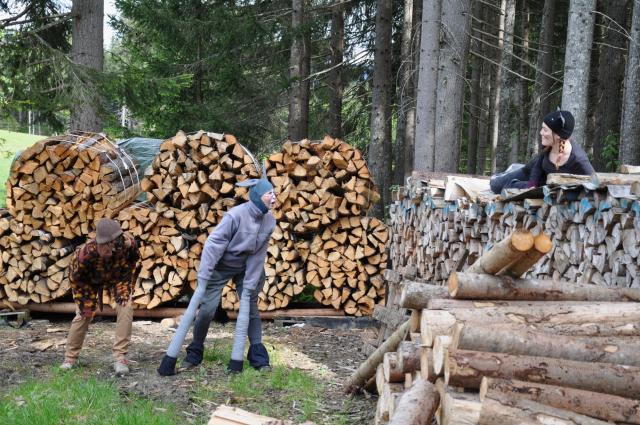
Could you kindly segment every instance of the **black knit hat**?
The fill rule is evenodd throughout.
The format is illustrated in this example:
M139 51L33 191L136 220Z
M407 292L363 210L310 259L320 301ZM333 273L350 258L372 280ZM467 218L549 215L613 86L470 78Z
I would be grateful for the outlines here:
M558 110L551 112L544 117L543 122L555 133L562 139L569 139L574 129L574 124L575 124L573 115L569 111Z

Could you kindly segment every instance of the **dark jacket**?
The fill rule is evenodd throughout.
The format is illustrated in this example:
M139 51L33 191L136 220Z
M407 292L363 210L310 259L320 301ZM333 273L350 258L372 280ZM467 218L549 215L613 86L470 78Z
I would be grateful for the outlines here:
M562 173L582 175L590 175L595 172L584 150L577 144L572 144L572 150L567 162L558 168L550 160L548 151L542 152L526 164L525 169L525 174L529 176L527 181L520 181L510 184L509 187L520 188L529 188L542 186L546 184L548 174L555 173Z

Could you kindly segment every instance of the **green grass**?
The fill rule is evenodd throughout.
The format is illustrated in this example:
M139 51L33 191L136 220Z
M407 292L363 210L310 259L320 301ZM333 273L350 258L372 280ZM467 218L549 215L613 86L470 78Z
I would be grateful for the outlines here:
M161 408L156 408L153 403L142 399L122 396L112 382L106 382L80 376L74 371L65 373L57 372L47 380L35 380L22 385L0 399L0 423L4 425L56 425L61 424L70 425L93 424L118 425L178 425L174 411L173 406L163 403Z
M212 380L205 377L204 370L214 368L225 369L230 358L231 342L227 340L219 340L206 349L204 355L203 367L193 394L195 400L209 401L236 405L243 409L263 415L277 418L294 420L298 422L313 420L319 423L341 425L349 423L342 412L328 412L323 408L324 400L325 383L310 372L292 368L279 358L278 348L266 343L273 369L271 372L261 372L254 370L246 360L242 373L230 376L223 380ZM325 422L318 422L319 416L325 416Z
M45 136L32 135L24 133L20 133L3 130L0 130L0 209L6 205L6 193L5 182L9 175L10 167L13 158L16 152L24 149L32 145L39 140L45 138Z

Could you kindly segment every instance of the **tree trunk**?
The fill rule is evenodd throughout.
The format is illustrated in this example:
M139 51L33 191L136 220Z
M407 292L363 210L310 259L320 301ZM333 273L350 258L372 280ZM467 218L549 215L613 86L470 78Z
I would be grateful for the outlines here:
M422 309L427 307L428 301L432 298L440 298L448 296L447 288L443 286L429 284L425 283L409 281L405 281L402 287L399 303L400 306L407 309Z
M536 64L536 73L530 110L530 114L529 127L527 139L527 157L529 158L535 155L538 150L540 143L539 131L542 123L542 117L550 111L550 99L552 83L551 75L553 64L553 52L554 20L555 16L556 0L545 0L543 10L542 19L540 25L540 31L537 57Z
M605 425L608 423L569 411L549 406L526 399L518 398L514 396L510 397L507 402L506 395L499 400L487 397L482 402L482 406L478 423L480 425L533 425L543 423L582 425Z
M478 122L478 134L477 161L475 173L482 176L485 172L487 155L487 147L489 145L489 118L491 106L492 74L492 64L486 60L482 60L481 81L480 88L481 92L479 117ZM482 57L486 57L490 55L490 49L487 45L491 39L489 32L490 25L487 21L490 14L489 8L483 6L481 18L483 20L482 29L483 32L480 50ZM473 169L468 171L473 174Z
M381 346L377 348L375 352L370 355L349 378L345 384L345 393L353 393L363 386L368 380L370 378L375 375L377 367L383 360L384 354L395 350L398 346L405 338L409 328L409 321L407 321L396 330Z
M527 273L538 261L552 250L553 244L550 237L544 233L539 233L534 239L534 246L517 262L509 266L508 269L503 271L505 275L517 278Z
M441 34L443 42L439 55L438 68L438 86L436 104L435 152L434 171L458 172L460 149L460 141L463 124L463 107L465 83L465 75L470 37L471 15L470 0L461 0L456 2L446 1L442 3L442 26L445 30Z
M394 149L395 166L393 182L402 186L407 167L405 155L406 150L406 131L408 124L408 111L413 100L412 85L413 59L411 45L413 32L414 6L414 0L404 0L404 17L403 22L399 72L400 76L398 88L396 88L397 106L397 115L396 138Z
M305 57L308 53L306 48L304 24L305 5L304 4L305 0L292 0L292 43L290 57L289 78L290 76L290 97L288 127L288 139L295 141L303 140L307 135L308 129L308 94L306 98L307 105L305 108L305 86L308 92L308 82L303 81L308 77L308 71Z
M570 323L586 323L612 321L635 321L640 320L640 309L633 303L598 303L589 305L580 305L529 307L493 307L470 310L466 308L457 309L445 311L441 310L423 310L421 314L421 332L423 343L431 345L436 335L449 335L457 321L488 324L524 323L522 324L547 323L563 324Z
M480 100L481 92L482 54L480 52L482 51L481 44L483 27L483 23L479 22L474 26L473 35L470 45L471 56L470 60L471 72L471 83L468 118L467 157L466 172L473 175L477 166L477 156L479 136L479 121L481 118ZM482 10L482 4L479 2L475 2L473 8L473 16L481 20Z
M490 119L491 133L490 139L491 141L491 174L496 172L497 147L499 138L499 123L502 73L505 72L499 65L495 65L492 86ZM504 35L506 8L506 4L507 0L501 0L501 5L497 20L498 34L497 47L494 51L493 59L496 64L502 63L502 51L504 43Z
M71 58L74 63L82 67L87 71L88 77L84 82L76 82L73 89L74 97L71 114L70 127L71 131L91 131L100 132L103 128L103 123L100 114L100 98L97 94L95 87L85 87L80 84L91 84L92 72L102 72L104 60L103 41L103 27L104 5L103 0L73 0L71 12L73 16Z
M378 0L377 5L374 68L372 82L371 136L368 152L368 158L371 174L382 195L382 201L374 206L373 214L381 218L384 214L384 206L389 204L391 168L392 157L391 152L391 83L392 79L391 68L392 2L385 0Z
M440 47L441 5L442 0L423 0L420 53L420 66L417 91L417 98L414 167L418 171L434 171L435 159L435 153L436 103L438 83L438 62Z
M515 107L513 101L515 90L516 78L512 72L513 62L515 18L516 0L506 0L504 11L504 24L502 46L500 89L498 120L498 139L495 153L496 169L502 171L506 169L508 165L512 148L512 137L513 119L512 112Z
M515 163L526 157L527 144L526 140L528 129L528 117L530 113L529 108L530 103L529 98L529 81L523 78L518 78L517 85L518 113L517 130L517 136L512 144L511 156L510 163ZM530 6L528 2L524 0L520 0L520 11L521 15L519 28L522 39L522 45L519 50L522 58L529 59L530 25ZM527 64L523 61L519 61L519 71L520 75L528 77L531 73Z
M540 356L587 362L596 362L635 366L640 366L640 342L634 342L634 338L618 337L598 337L570 336L535 332L527 330L517 331L510 329L498 329L480 324L458 324L455 329L450 346L454 349L491 352L497 352L518 355ZM437 365L436 350L434 345L434 360Z
M415 167L414 162L416 127L416 110L417 94L418 78L420 62L420 25L416 24L420 22L421 16L422 3L418 0L414 0L414 5L413 9L414 15L412 20L413 24L413 28L411 42L411 77L409 82L407 91L410 97L410 101L407 106L407 111L404 140L404 173L401 185L405 184L404 179L411 174Z
M545 279L515 279L503 276L495 276L465 272L452 272L448 281L449 295L453 298L461 299L492 300L520 300L543 301L606 301L610 302L627 301L640 302L640 289L628 288L616 288L599 286L591 284L576 284Z
M620 134L619 160L621 164L629 164L640 165L640 126L640 121L637 116L640 116L640 0L633 0L633 15L630 35L629 50L625 77L624 90L622 120Z
M413 384L410 389L403 393L394 412L394 415L390 418L389 425L404 425L408 424L423 425L427 425L431 424L437 407L439 406L440 397L433 384L424 379L418 379Z
M329 107L330 130L333 138L343 138L342 129L342 102L344 85L342 75L343 77L344 43L344 4L343 0L338 0L332 9L331 22L331 55L332 59L331 63L332 69L329 75L330 92Z
M448 352L445 367L445 380L449 385L458 386L470 389L479 389L483 376L491 378L516 379L520 380L574 388L616 395L635 399L640 398L640 368L604 363L596 363L582 362L544 357L521 356L498 353L492 353L458 350Z
M472 264L466 271L470 273L480 273L495 274L517 261L528 251L534 246L534 238L528 230L519 229L487 251Z
M597 81L595 89L595 125L593 135L593 165L596 171L607 171L607 157L603 156L603 150L605 146L605 140L608 136L619 137L618 127L621 119L622 99L622 89L624 77L624 68L625 64L624 57L620 52L625 48L625 37L621 29L626 27L625 23L627 15L627 1L602 1L604 26L601 35L601 39L603 43L600 47L599 61L597 73Z
M513 380L489 378L483 378L480 389L480 398L488 397L496 400L509 401L514 397L525 398L539 403L589 416L606 421L640 424L640 401L607 394L565 387Z
M571 0L569 12L566 46L562 100L562 109L570 111L575 119L575 126L571 138L572 142L584 146L586 139L587 108L590 64L594 25L596 0Z

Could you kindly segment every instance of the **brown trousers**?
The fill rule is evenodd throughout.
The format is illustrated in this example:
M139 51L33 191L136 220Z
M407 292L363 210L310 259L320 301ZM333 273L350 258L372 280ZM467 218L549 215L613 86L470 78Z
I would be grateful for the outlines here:
M122 306L118 304L116 307L117 319L115 331L115 338L113 346L113 356L114 360L126 359L131 339L132 330L133 310L131 300L129 300L126 305ZM92 318L83 318L77 310L76 315L72 321L67 340L65 355L65 360L73 362L76 361L79 355Z

